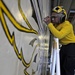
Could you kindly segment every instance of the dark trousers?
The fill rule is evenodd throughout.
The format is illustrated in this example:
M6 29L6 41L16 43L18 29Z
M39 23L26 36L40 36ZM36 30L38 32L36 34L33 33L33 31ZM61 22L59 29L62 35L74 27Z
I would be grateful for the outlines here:
M75 65L75 42L73 45L72 43L67 45L62 45L62 47L60 49L60 63L61 75L74 75Z

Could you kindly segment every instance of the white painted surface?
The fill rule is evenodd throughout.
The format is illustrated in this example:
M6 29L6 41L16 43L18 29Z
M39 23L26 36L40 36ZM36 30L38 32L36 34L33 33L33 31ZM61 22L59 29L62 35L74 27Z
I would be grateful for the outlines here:
M27 63L31 60L32 54L33 54L33 57L29 67L28 67L26 71L27 72L31 75L32 75L32 70L36 71L35 72L35 75L39 75L37 74L39 73L37 68L40 60L40 56L42 56L38 53L40 53L40 48L38 45L36 48L36 45L41 43L42 40L43 40L42 44L43 43L44 45L44 41L45 39L49 39L50 38L45 38L49 36L46 36L44 39L41 39L37 38L41 35L37 35L33 33L28 33L20 31L16 28L14 26L6 15L5 12L3 13L6 21L6 23L9 29L10 34L12 35L13 31L14 33L16 45L20 54L22 48L22 50L24 59ZM25 75L24 73L24 69L26 69L26 68L23 64L22 61L19 60L15 52L13 47L8 40L8 38L6 36L2 27L1 19L0 17L0 75ZM24 20L23 21L23 17L22 17L18 7L18 0L0 0L0 2L3 1L7 7L18 23L19 23L23 26L28 28L28 27ZM38 32L39 29L37 24L33 17L32 16L33 11L31 5L30 0L20 0L21 2L21 7L28 20L32 27L32 28ZM33 46L29 45L30 42L34 39L35 39L36 37L36 39L33 44ZM37 62L33 62L34 59L36 54L37 54L36 61ZM47 41L46 43L48 44L48 40L45 41ZM33 52L34 50L35 49L34 55ZM1 13L0 12L0 16L1 18Z

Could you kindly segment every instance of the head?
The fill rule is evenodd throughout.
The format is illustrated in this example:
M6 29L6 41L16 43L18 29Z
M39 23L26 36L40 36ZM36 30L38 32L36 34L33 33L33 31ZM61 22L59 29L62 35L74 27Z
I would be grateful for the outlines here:
M61 6L57 6L53 8L51 17L51 21L55 24L59 24L63 22L67 19L67 14L65 10L65 8L64 10Z

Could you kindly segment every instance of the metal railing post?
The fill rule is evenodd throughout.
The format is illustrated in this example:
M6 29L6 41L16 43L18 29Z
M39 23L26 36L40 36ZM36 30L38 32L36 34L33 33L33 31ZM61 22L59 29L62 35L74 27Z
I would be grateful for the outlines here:
M59 46L59 42L58 38L54 38L53 51L52 62L51 71L51 75L55 75L55 71L56 73L56 75L60 75L60 62L59 49L60 51ZM56 68L56 72L55 70Z

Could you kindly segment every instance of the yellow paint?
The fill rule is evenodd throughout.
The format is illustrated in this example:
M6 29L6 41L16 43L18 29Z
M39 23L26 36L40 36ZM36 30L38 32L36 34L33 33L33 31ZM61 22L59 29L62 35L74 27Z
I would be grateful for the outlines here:
M13 47L16 54L18 58L19 59L20 59L25 67L26 67L24 71L25 75L29 75L27 71L25 70L30 66L31 60L32 62L33 55L35 50L38 45L36 46L33 52L30 62L28 64L25 60L22 52L22 48L20 54L19 51L16 45L14 31L12 35L10 33L8 26L7 26L5 18L3 13L7 14L6 15L12 23L14 26L15 27L19 30L23 32L30 33L38 34L38 32L32 28L32 27L24 14L20 6L20 0L18 0L18 2L19 10L23 18L27 25L28 25L29 29L25 27L18 23L9 11L5 5L2 0L0 0L0 20L2 24L2 26L6 35L8 39L8 40Z

